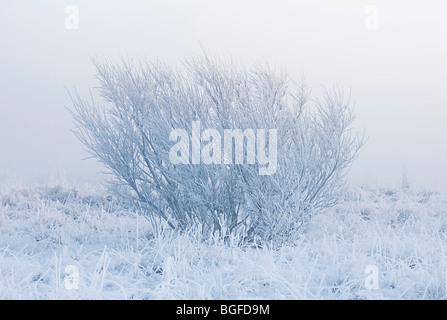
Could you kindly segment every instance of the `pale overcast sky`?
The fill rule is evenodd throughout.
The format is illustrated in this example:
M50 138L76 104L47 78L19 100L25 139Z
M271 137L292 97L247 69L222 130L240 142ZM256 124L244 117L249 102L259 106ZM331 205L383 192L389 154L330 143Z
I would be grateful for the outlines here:
M14 176L26 182L45 182L60 172L65 172L67 181L80 183L97 181L103 177L97 173L102 168L93 160L80 160L88 155L71 132L73 125L66 107L70 107L70 101L65 88L76 88L83 92L96 85L90 57L97 54L115 57L120 53L159 58L175 63L187 56L201 52L201 46L210 51L232 56L242 63L249 64L266 60L272 63L286 67L294 79L302 73L314 88L313 92L317 97L322 85L339 85L351 90L357 116L356 127L365 131L369 138L350 174L351 182L357 184L380 184L399 185L403 167L407 167L409 182L430 187L447 186L447 3L443 1L306 0L242 1L167 1L55 0L25 1L1 0L0 5L0 178ZM66 29L66 8L69 4L77 7L79 15L79 29L71 30Z

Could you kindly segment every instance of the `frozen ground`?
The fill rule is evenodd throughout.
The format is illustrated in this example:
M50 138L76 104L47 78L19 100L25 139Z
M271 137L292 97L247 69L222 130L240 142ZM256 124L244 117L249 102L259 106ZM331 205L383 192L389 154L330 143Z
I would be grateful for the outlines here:
M218 238L205 243L196 240L195 235L153 234L147 220L123 208L113 199L100 190L52 185L29 188L4 184L0 188L0 299L322 299L445 299L447 295L447 279L446 275L447 193L359 188L351 192L344 203L314 218L299 243L276 250L240 247L236 244L224 244ZM378 289L370 288L364 283L368 276L364 270L370 265L376 266L378 273ZM67 275L79 274L78 289L67 281Z

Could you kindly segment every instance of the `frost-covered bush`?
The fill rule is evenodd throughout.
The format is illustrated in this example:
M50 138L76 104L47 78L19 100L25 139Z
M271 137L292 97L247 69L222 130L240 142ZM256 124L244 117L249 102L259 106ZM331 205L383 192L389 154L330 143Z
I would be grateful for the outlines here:
M266 65L247 70L228 60L223 60L206 57L185 60L182 68L175 68L159 62L123 60L119 65L103 59L95 60L100 92L105 102L101 107L92 101L83 99L76 93L72 96L74 120L77 126L76 134L93 156L101 161L114 175L113 187L117 194L130 200L148 217L165 220L173 229L185 230L191 226L200 227L204 232L243 233L250 239L257 237L265 241L283 241L297 235L312 213L335 204L339 198L345 175L363 142L350 128L353 118L352 108L339 90L326 91L322 100L309 100L310 91L303 82L296 84L289 80L286 74L275 70ZM263 149L257 144L256 150L249 150L249 139L231 142L231 149L220 152L218 147L207 149L208 155L217 156L225 164L194 162L194 144L217 142L214 135L205 140L202 132L201 141L194 140L194 124L200 121L201 128L223 133L227 129L253 130L257 134L263 129L269 132ZM182 140L171 134L178 129L186 130L192 137L184 147L193 154L187 154L187 163L173 163L170 153L174 145ZM253 163L248 162L252 152L276 152L276 167L272 174L260 174L261 163L257 157ZM243 161L237 164L237 147L242 149ZM229 155L224 151L231 151L230 161L223 159ZM273 154L269 154L271 166ZM277 142L273 151L273 142Z

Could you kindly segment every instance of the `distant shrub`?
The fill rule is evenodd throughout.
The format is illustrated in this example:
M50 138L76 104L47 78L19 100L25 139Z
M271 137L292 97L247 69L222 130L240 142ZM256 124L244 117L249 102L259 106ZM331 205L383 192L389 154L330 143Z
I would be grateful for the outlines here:
M177 69L160 62L132 62L124 59L119 65L105 60L95 60L100 92L105 101L105 106L99 106L75 93L72 97L74 108L72 113L77 127L76 134L93 156L101 161L114 175L113 185L115 193L132 201L149 218L157 217L166 221L173 229L185 230L192 226L200 226L204 232L243 233L250 239L257 237L265 241L285 241L297 235L312 213L333 205L338 201L347 173L363 142L350 128L354 118L352 109L340 90L326 90L322 100L309 101L310 89L302 82L293 84L284 72L278 72L267 66L249 69L239 68L232 62L205 57L184 60L185 69ZM173 164L169 156L172 146L177 142L169 138L172 131L181 128L191 133L193 121L200 121L202 128L210 128L222 132L226 129L252 129L259 134L259 129L277 129L277 156L276 171L269 175L258 174L262 165L257 157L254 164L245 163L235 164ZM244 159L249 157L248 140L242 141ZM271 133L265 148L274 141ZM235 141L231 151L237 150Z

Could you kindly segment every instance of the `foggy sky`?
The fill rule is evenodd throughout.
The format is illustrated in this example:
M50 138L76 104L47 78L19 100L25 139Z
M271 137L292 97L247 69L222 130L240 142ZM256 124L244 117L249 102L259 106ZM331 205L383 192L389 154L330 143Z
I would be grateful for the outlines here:
M230 56L247 65L266 60L287 69L292 78L298 78L302 72L313 89L313 97L318 97L322 85L339 85L352 92L357 118L354 126L369 138L350 174L350 182L357 184L380 184L399 185L403 168L407 170L409 182L430 187L447 186L447 42L447 4L443 1L346 1L283 1L142 1L86 1L24 1L2 0L0 4L0 178L14 176L26 182L45 182L64 171L67 181L78 183L100 181L102 167L94 160L81 160L88 155L71 131L73 124L67 108L71 105L66 89L76 88L83 94L96 85L91 57L98 54L114 58L122 53L153 58L162 58L171 63L201 52L202 48ZM67 30L65 7L73 4L79 9L79 30ZM367 29L365 22L370 16L366 8L371 5L378 9L378 29Z

